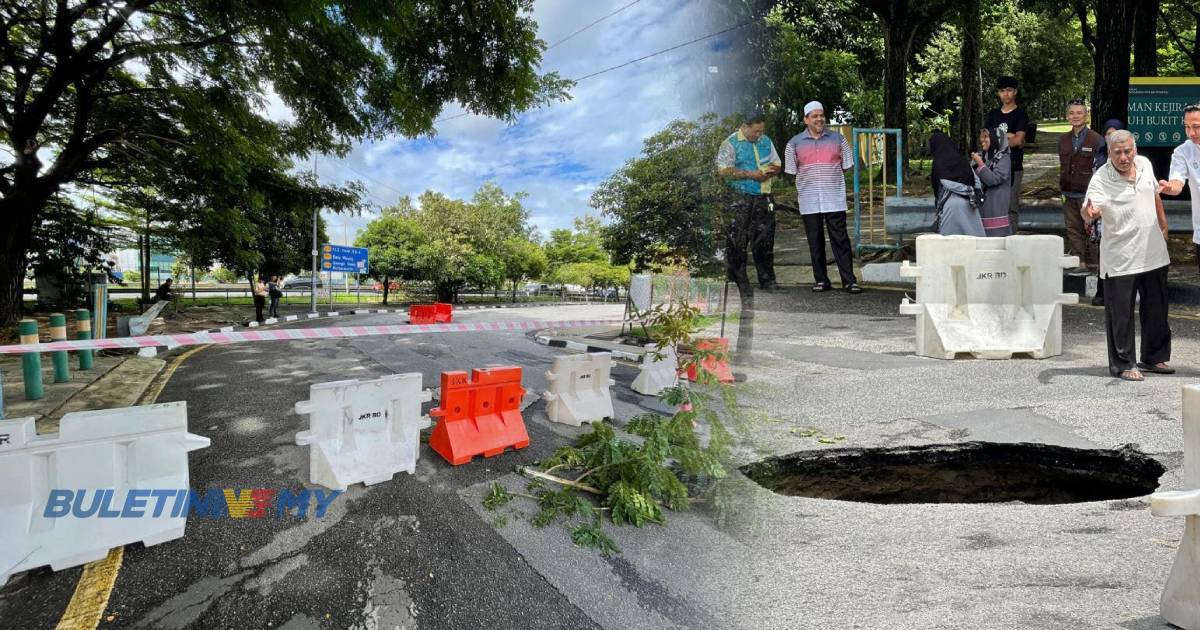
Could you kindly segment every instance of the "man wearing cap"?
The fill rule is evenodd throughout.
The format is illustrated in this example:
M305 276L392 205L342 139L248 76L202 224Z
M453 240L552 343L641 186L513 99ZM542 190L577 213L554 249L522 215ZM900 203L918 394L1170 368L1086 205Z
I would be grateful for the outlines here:
M784 172L795 175L798 205L804 224L812 262L814 278L813 292L823 292L832 288L828 274L824 243L826 228L838 268L843 290L852 293L861 293L853 271L853 253L847 231L847 209L844 171L853 167L854 160L850 145L842 135L827 130L824 108L820 102L812 101L804 106L805 130L791 139L785 148Z
M1159 182L1159 189L1162 194L1177 195L1181 193L1185 183L1190 183L1193 227L1193 240L1198 261L1200 265L1200 105L1193 104L1185 107L1183 111L1183 124L1188 140L1173 150L1168 179Z
M988 113L985 127L990 128L1001 128L1005 131L1009 144L1011 160L1011 190L1009 210L1010 225L1015 235L1018 229L1018 210L1023 177L1023 147L1029 120L1025 110L1016 104L1018 81L1012 76L1001 76L996 83L997 95L1002 104Z
M747 249L752 251L759 286L767 291L776 287L773 260L773 251L776 222L770 198L771 180L779 173L780 159L771 141L765 134L765 118L759 114L746 115L739 129L724 140L718 149L717 160L718 173L726 179L731 189L731 220L726 237L726 261L729 279L736 283L740 291L750 290L749 280L746 273Z

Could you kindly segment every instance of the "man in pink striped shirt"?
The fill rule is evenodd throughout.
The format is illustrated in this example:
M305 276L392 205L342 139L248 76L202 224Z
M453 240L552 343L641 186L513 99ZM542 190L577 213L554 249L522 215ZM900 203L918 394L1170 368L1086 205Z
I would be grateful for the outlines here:
M806 130L795 136L788 142L785 152L785 173L795 174L798 206L803 219L814 273L814 292L826 291L833 288L828 275L824 243L826 228L838 268L843 290L852 293L861 293L853 271L853 253L847 231L847 209L844 171L853 167L853 155L849 144L842 135L827 130L823 105L815 100L804 106Z

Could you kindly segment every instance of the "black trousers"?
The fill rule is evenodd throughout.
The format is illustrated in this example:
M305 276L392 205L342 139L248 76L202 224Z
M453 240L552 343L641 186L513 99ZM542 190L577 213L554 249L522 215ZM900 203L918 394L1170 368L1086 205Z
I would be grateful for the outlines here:
M809 246L815 283L830 285L825 247L825 230L828 229L829 239L838 268L843 288L857 282L853 270L853 253L847 230L847 213L843 212L808 214L802 215L807 239Z
M278 307L281 298L277 297L269 297L269 302L268 317L278 317Z
M1134 327L1133 317L1135 296L1140 296L1139 314L1141 338L1140 362L1150 364L1169 361L1171 353L1171 333L1168 320L1167 281L1167 265L1157 269L1136 274L1105 277L1104 284L1106 331L1110 372L1115 376L1126 370L1136 369Z
M260 323L264 322L263 312L266 302L265 296L258 295L254 295L253 298L255 309L255 320Z
M774 259L774 244L776 225L775 216L769 205L769 197L765 195L753 195L731 191L732 198L730 203L731 217L726 236L726 260L729 280L735 282L740 287L750 286L746 270L748 257L752 254L759 285L764 288L775 282Z

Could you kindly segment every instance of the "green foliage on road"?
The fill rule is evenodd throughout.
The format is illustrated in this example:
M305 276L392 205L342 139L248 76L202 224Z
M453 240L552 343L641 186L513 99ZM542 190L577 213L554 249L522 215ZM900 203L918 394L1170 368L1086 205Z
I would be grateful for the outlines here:
M671 416L644 414L630 418L622 433L606 422L597 422L571 446L559 447L552 456L538 463L537 475L530 473L529 494L516 495L493 483L483 506L494 511L518 495L536 501L539 510L530 523L541 528L561 520L577 544L594 548L606 555L620 551L604 529L605 522L638 527L666 523L666 511L686 511L696 499L712 506L718 522L727 522L728 492L726 482L731 465L729 453L733 440L724 418L711 404L719 399L735 417L737 407L731 386L717 383L715 377L699 366L706 358L716 356L715 352L699 351L680 359L680 371L697 365L700 388L690 387L686 381L664 391L659 399L679 410ZM699 329L700 313L685 303L658 305L647 315L652 329L658 331L657 350L691 342ZM689 489L683 479L698 481L696 490Z

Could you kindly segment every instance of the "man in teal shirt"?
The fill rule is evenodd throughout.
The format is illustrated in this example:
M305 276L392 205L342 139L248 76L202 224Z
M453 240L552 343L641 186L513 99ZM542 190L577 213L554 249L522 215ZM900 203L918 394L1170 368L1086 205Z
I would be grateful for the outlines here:
M761 114L747 115L739 130L727 137L719 148L716 161L719 174L729 183L731 217L726 236L726 261L729 278L737 284L740 292L751 290L746 270L747 250L752 253L760 287L767 291L776 287L773 259L774 234L776 222L770 196L772 180L780 170L782 163L770 139L764 135L766 121Z

